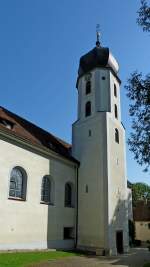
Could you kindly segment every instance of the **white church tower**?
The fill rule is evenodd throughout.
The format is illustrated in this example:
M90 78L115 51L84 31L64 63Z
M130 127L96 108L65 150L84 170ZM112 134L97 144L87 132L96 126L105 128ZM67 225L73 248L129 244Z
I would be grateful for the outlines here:
M119 253L127 252L128 248L128 225L127 188L126 167L125 144L125 131L121 121L120 96L120 80L118 76L119 65L108 49L101 46L99 40L99 34L97 31L97 40L95 48L80 58L79 68L77 81L78 99L78 119L73 125L73 145L72 152L74 157L80 161L80 165L78 173L78 218L77 231L78 235L77 242L77 247L81 249L92 250L101 253L108 253L112 255Z

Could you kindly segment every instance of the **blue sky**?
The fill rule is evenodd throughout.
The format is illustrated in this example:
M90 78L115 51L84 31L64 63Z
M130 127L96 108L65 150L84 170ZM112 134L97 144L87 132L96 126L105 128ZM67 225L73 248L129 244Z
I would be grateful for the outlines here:
M117 0L113 1L109 0L78 0L74 1L64 0L6 0L0 2L0 93L0 105L22 116L63 139L71 142L71 124L76 120L77 106L77 92L75 86L76 82L78 65L80 56L87 52L95 46L95 29L98 22L101 26L102 42L103 46L108 46L119 62L120 66L120 77L122 81L121 92L122 114L122 120L126 128L126 134L128 137L131 123L128 112L128 100L126 97L124 86L131 72L137 69L145 74L149 72L149 62L150 54L149 50L150 38L148 34L142 32L142 29L136 25L136 12L140 5L140 1L133 1L129 0L123 1ZM142 172L142 168L134 161L133 156L129 151L127 146L127 171L129 180L133 182L138 181L142 181L150 184L149 174Z

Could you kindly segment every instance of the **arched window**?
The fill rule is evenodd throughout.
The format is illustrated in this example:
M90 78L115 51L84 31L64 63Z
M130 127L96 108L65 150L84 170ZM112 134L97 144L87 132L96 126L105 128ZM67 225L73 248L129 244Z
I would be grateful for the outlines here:
M117 97L117 88L115 83L114 86L114 96Z
M85 106L85 116L87 117L91 115L91 103L92 102L88 101Z
M115 140L118 144L119 142L119 132L117 128L115 130Z
M86 84L86 95L90 93L91 93L91 81L87 81Z
M45 203L52 204L50 205L54 204L54 183L52 177L51 177L47 175L45 176L44 176L42 180L41 195L41 201Z
M16 167L12 169L10 176L10 184L9 193L9 197L22 199L25 200L26 196L27 179L27 177L26 173L24 169L20 167Z
M65 188L65 207L73 207L74 203L73 186L71 183L66 183Z
M114 109L115 113L115 118L118 118L118 114L117 105L115 103L114 107L115 111Z

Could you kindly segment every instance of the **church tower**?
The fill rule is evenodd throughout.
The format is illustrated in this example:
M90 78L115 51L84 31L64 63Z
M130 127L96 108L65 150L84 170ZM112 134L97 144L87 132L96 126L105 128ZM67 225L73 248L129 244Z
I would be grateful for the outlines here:
M125 131L121 121L120 96L120 80L118 76L119 67L117 61L110 52L108 48L102 47L99 41L99 35L97 32L97 38L96 47L80 58L77 82L78 98L78 116L77 121L73 124L72 143L73 144L72 151L74 157L80 161L80 165L78 173L78 220L77 231L78 235L77 242L77 247L81 249L95 251L102 253L108 253L112 255L128 251L128 211L126 166L125 145Z

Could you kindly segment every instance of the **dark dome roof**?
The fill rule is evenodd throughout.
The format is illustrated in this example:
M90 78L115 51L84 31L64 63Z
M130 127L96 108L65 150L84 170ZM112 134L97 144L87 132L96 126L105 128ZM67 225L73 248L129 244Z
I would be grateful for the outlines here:
M96 46L96 47L80 58L80 61L78 73L78 78L88 72L97 67L110 67L117 75L119 68L118 64L116 60L112 55L109 50L109 48L102 47L100 46Z

